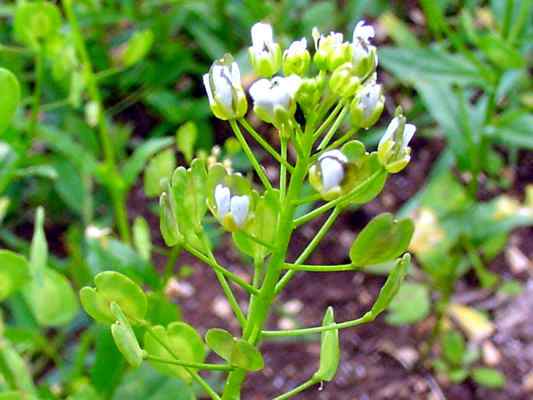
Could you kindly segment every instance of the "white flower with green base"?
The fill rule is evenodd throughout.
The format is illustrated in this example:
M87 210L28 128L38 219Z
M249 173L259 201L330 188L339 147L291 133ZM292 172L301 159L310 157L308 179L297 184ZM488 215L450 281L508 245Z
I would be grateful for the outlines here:
M274 42L273 37L273 33L271 25L264 23L256 23L251 29L252 45L249 49L249 54L250 62L256 74L262 77L270 77L277 73L281 66L282 57L280 45Z

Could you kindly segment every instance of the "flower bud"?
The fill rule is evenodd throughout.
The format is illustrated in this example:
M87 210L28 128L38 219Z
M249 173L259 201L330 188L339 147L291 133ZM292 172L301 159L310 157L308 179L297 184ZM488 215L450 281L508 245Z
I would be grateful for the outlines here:
M363 79L371 74L377 66L378 61L377 56L377 50L375 46L371 45L369 39L375 36L374 27L366 25L364 21L359 21L356 26L353 33L352 54L352 62L355 69L355 73Z
M341 186L345 177L345 166L348 161L347 157L339 150L332 150L326 152L319 157L318 163L312 166L309 172L309 179L310 183L316 190L320 192L325 200L329 200L333 199L341 194L342 190Z
M301 84L301 78L296 75L292 75L287 77L275 77L270 80L266 79L261 79L255 82L250 88L250 94L254 102L254 111L263 121L274 124L278 128L288 121L294 114L296 107L295 96Z
M250 200L249 196L245 195L240 196L236 195L232 196L229 188L219 183L215 188L215 192L214 194L217 212L217 216L225 228L230 231L235 231L244 226L247 221L249 216Z
M307 40L303 38L298 41L294 41L289 47L283 54L283 72L285 76L288 76L294 74L302 76L307 72L310 62L311 57L309 52L307 49Z
M388 172L393 173L399 172L410 162L410 152L411 150L408 145L416 130L415 124L406 124L406 118L401 114L394 117L387 128L386 132L380 141L378 147L378 159Z
M313 35L316 51L313 60L317 67L321 70L328 70L332 71L339 66L351 60L352 56L352 48L348 42L343 42L343 33L331 32L327 36L321 35L317 28L313 28Z
M250 62L256 74L261 77L270 77L277 73L281 66L281 49L278 43L273 42L273 33L271 25L264 23L256 23L251 29L252 45L249 49L249 54Z
M228 53L223 58L214 62L210 69L208 74L203 74L203 81L208 97L210 106L213 113L216 117L223 120L236 119L245 115L248 107L246 96L242 87L239 68L237 64Z
M317 105L320 100L323 89L324 83L325 81L320 74L313 78L304 78L301 83L295 97L297 102L302 108L306 112L311 110Z
M349 62L336 68L332 74L329 84L330 88L333 92L341 97L349 97L353 96L356 92L360 85L360 80L358 76L354 74L354 69L351 63Z
M351 104L350 109L353 124L360 127L367 129L375 124L381 115L384 108L385 99L383 95L382 86L376 83L375 80L371 80L371 81L362 86L360 90L356 94Z

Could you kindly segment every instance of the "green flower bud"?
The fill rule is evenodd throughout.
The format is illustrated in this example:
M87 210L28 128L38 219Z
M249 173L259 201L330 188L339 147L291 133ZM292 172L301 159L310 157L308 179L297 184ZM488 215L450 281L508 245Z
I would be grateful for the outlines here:
M332 32L326 36L320 34L317 28L313 28L313 35L316 51L313 60L316 66L321 70L327 70L332 71L339 66L351 60L352 56L352 48L348 42L343 42L343 37L342 33Z
M367 129L375 124L381 115L384 108L385 99L382 93L382 85L376 84L375 79L365 83L357 93L351 104L350 109L353 124L360 127Z
M286 77L293 74L297 75L302 76L307 72L310 62L311 56L307 49L307 40L304 38L298 41L294 41L284 53L283 56L283 72Z
M231 55L226 54L223 58L214 62L210 69L208 74L203 74L203 81L208 97L210 106L213 113L216 117L223 120L235 119L245 116L248 106L246 96L242 87L239 68L236 62L234 62Z
M317 105L320 100L323 88L325 81L321 75L316 76L318 77L312 78L306 78L302 79L300 86L296 94L296 99L297 103L301 106L304 111L308 111L313 109Z
M336 68L332 74L331 78L329 82L330 89L341 97L350 97L354 95L357 91L360 85L360 80L358 76L354 74L354 69L351 63L348 62Z
M366 26L364 21L359 21L355 28L353 33L352 54L352 62L355 69L355 73L363 79L375 71L378 62L377 55L377 50L375 46L371 45L369 39L374 37L375 33L373 27L369 26Z
M279 44L273 41L273 34L271 25L264 23L256 23L251 29L252 45L249 49L249 54L250 62L256 74L261 77L270 77L277 73L280 69L282 56Z
M416 130L416 126L412 124L406 124L406 118L401 114L394 117L387 128L386 132L380 141L378 147L378 157L379 161L389 173L398 173L409 163L411 150L408 145Z
M264 121L270 123L279 128L290 120L294 114L296 109L295 95L299 89L302 79L296 75L292 75L287 77L275 77L270 80L266 79L260 79L253 84L250 89L250 94L254 102L254 112Z

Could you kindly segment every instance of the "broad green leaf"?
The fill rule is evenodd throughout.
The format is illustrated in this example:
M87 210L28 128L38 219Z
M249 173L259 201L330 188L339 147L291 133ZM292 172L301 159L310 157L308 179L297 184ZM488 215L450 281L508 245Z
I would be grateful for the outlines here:
M161 375L150 366L146 364L139 368L128 372L119 380L120 384L112 396L112 400L166 400L170 399L177 400L195 400L196 396L194 395L193 388L185 382L174 377L169 377Z
M126 366L124 358L117 348L109 328L101 326L93 326L95 338L94 361L90 370L90 379L91 383L103 398L109 398L120 382Z
M506 113L498 119L495 125L488 128L490 136L493 136L496 140L504 145L533 150L533 115L529 112L522 110L513 110Z
M445 359L451 364L457 367L461 366L463 364L465 349L465 342L463 337L461 333L456 331L449 331L444 333L442 337L441 342L442 353Z
M128 363L134 367L139 367L143 360L143 351L140 347L136 337L126 316L125 316L117 303L112 302L110 307L112 313L116 319L115 323L111 326L111 330L113 338L117 347Z
M383 213L373 219L357 236L350 250L350 257L353 264L359 266L378 264L391 260L399 256L407 250L409 244L414 231L414 224L410 219L394 220L392 214L388 213Z
M480 367L481 368L474 368L471 373L472 379L480 385L493 389L500 389L504 387L506 382L505 375L504 375L496 369Z
M232 365L250 371L258 371L264 367L264 361L262 356L258 349L244 340L235 338L228 332L222 329L215 328L209 330L206 334L205 339L209 348Z
M348 183L343 183L343 192L347 193L356 188L356 192L347 201L347 203L356 204L363 204L369 202L374 198L382 191L388 175L378 160L376 152L369 154L365 154L360 160L349 164L345 180ZM343 147L343 151L349 152L358 146L348 146L352 143L348 143ZM370 180L368 179L376 173L378 174Z
M0 249L0 301L2 301L29 281L31 277L29 264L25 257L8 250Z
M171 148L164 150L153 157L147 164L144 174L144 192L149 197L155 197L160 195L164 189L176 166L176 160L173 148Z
M411 324L422 320L428 316L431 307L429 290L426 285L410 282L405 282L401 285L397 294L390 303L386 320L389 324L396 325L400 325Z
M154 326L151 330L146 332L144 338L144 344L145 350L150 356L157 357L167 360L172 360L176 357L180 360L188 362L203 362L205 358L205 347L201 338L193 327L183 322L172 322L166 329L162 326ZM191 382L191 377L184 367L158 361L150 360L151 365L160 372L167 375L176 376L188 382Z
M152 46L154 39L154 35L152 31L148 29L140 31L134 33L125 45L124 51L121 55L120 60L121 64L127 67L131 66L137 63L147 56Z
M13 73L5 68L0 68L0 92L2 95L0 98L0 135L6 129L14 115L20 100L20 86L17 79Z
M177 147L183 154L187 163L191 163L194 153L194 149L195 145L198 135L198 129L195 123L190 121L181 126L176 133L176 137Z
M320 362L319 370L314 375L314 379L321 381L331 381L334 377L338 368L340 360L340 355L339 334L338 329L334 329L330 330L324 331L321 334L321 339ZM328 326L335 324L334 315L333 307L328 307L323 320L322 326Z
M122 165L122 177L127 187L133 186L138 176L143 169L145 165L152 156L170 145L174 142L173 138L168 137L166 138L156 138L145 141L138 147L135 150L128 160Z
M55 4L48 2L25 2L17 6L14 18L14 32L17 40L27 45L37 45L36 41L48 38L52 36L58 32L61 26L61 14L58 8Z
M80 290L80 297L82 305L85 310L91 317L100 322L107 323L111 323L116 320L111 311L110 306L112 302L116 302L127 316L134 322L143 319L146 313L147 307L147 301L146 296L143 291L134 281L122 274L114 271L106 271L99 274L94 278L96 289L89 287L85 287Z
M34 279L24 290L24 294L36 319L40 325L52 327L60 326L68 324L77 314L79 309L76 296L68 280L61 274L49 268L45 268L41 281Z
M143 217L139 216L135 218L133 226L133 241L136 249L140 256L144 259L148 261L150 260L151 256L152 243L151 240L150 228L146 220Z
M371 309L370 313L375 318L385 310L389 305L398 292L407 272L407 270L410 264L410 256L407 252L401 259L398 259L395 266L389 274L385 283L381 289L376 300Z
M179 305L172 302L163 294L156 292L151 292L147 294L148 302L148 309L146 317L149 322L153 325L167 325L173 322L179 321L182 319Z

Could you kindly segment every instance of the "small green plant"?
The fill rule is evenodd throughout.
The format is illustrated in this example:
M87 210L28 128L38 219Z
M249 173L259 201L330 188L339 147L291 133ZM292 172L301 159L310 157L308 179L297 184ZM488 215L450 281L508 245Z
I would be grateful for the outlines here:
M276 399L289 398L316 384L333 379L339 363L339 330L371 322L388 307L406 273L410 258L405 252L414 231L410 219L396 220L389 214L382 214L372 220L356 237L349 254L351 263L340 265L310 265L305 262L320 243L341 212L350 205L368 203L380 193L389 174L401 171L410 161L409 143L415 131L415 126L406 122L401 110L397 111L376 151L368 152L363 143L353 139L357 132L373 125L381 114L384 104L382 88L376 81L377 51L370 41L374 34L373 28L361 21L355 28L352 42L345 41L340 33L322 34L315 29L313 35L316 52L311 57L305 38L292 44L284 52L274 40L271 25L258 23L252 27L252 45L249 49L251 65L259 78L249 89L254 114L277 129L280 145L278 150L261 136L245 118L249 107L238 65L229 54L214 63L203 79L211 108L215 116L228 122L259 179L258 183L228 169L222 164L199 158L192 160L190 168L178 167L166 181L166 188L160 198L160 227L167 246L183 248L212 268L242 329L235 334L218 328L209 329L203 340L193 327L183 322L173 322L166 326L151 324L145 294L137 284L118 272L103 272L95 276L95 288L85 287L80 291L82 306L97 321L109 324L117 346L131 366L139 366L145 359L162 373L199 383L212 399L238 400L247 374L264 368L260 345L265 338L321 334L320 365L315 374L299 386ZM394 260L395 264L371 309L363 315L353 320L336 323L331 306L326 312L321 326L300 329L271 331L266 327L273 303L297 271L328 272L358 270L366 266ZM254 272L252 282L246 281L219 263L204 227L204 219L208 211L232 237L237 249L251 258ZM327 213L328 217L304 250L294 261L289 258L288 251L294 232L300 227ZM244 133L255 140L279 165L279 178L274 183L259 163ZM200 374L201 370L228 372L223 392L220 396ZM249 306L246 313L236 300L233 285L249 295ZM206 347L225 361L219 363L205 363ZM144 345L139 344L132 326L144 329ZM308 181L315 194L303 195ZM350 117L349 128L342 133L343 122ZM301 110L302 117L295 117L297 107ZM281 69L285 76L277 75Z

